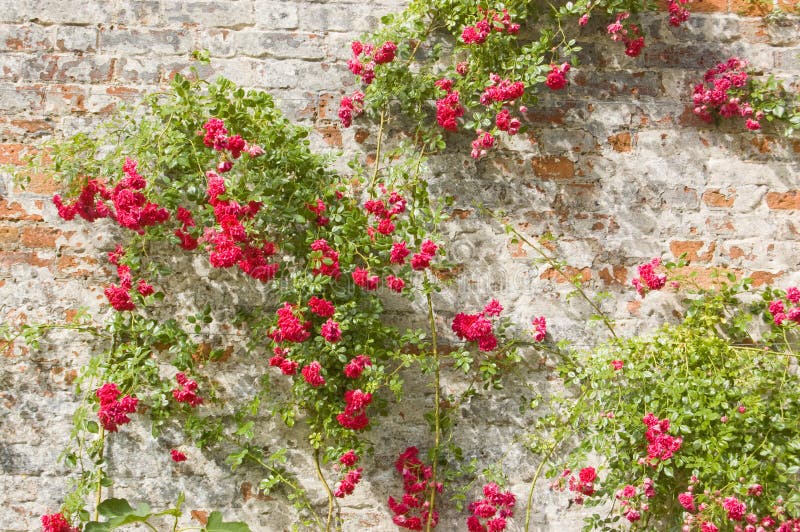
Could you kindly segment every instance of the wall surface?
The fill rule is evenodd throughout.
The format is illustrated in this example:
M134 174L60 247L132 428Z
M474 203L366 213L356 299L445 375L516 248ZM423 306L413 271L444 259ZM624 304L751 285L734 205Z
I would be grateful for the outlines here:
M546 96L526 114L530 131L477 163L470 158L467 138L452 152L430 160L432 191L453 197L451 220L444 227L451 259L458 264L455 286L437 299L445 331L449 313L477 309L492 297L498 298L521 328L535 315L547 315L552 337L587 344L601 333L587 324L588 309L567 297L569 285L476 211L475 201L500 210L527 235L554 234L554 249L593 292L611 291L604 308L630 332L647 328L670 316L678 301L672 293L655 293L642 302L629 287L637 265L655 256L676 257L686 252L691 270L707 281L715 266L781 286L800 282L800 140L783 138L770 129L754 134L737 125L707 126L691 115L691 87L707 68L735 54L748 59L754 67L800 86L800 26L796 17L771 22L738 14L743 6L733 0L708 0L691 4L692 16L684 28L671 28L662 13L644 17L648 45L640 58L629 58L603 32L600 20L581 31L582 60L567 91ZM289 118L314 128L314 146L365 156L375 144L375 134L364 125L341 131L336 119L339 96L355 86L346 66L350 41L376 25L380 16L403 7L399 1L203 0L0 0L0 164L16 165L45 138L84 130L108 115L120 102L133 102L189 66L191 50L209 49L213 63L199 68L206 76L223 75L244 86L268 89ZM20 345L3 351L0 363L0 531L36 530L40 514L56 511L64 494L67 471L56 460L68 436L75 402L72 383L96 346L80 334L53 332L36 351ZM112 278L102 254L111 248L112 233L77 222L61 223L50 200L57 186L35 174L26 191L15 186L7 168L0 176L0 320L12 325L67 321L83 306L99 321L108 313L101 290ZM157 450L180 442L178 434L165 434L155 441L144 423L116 436L109 450L116 485L111 493L166 506L185 490L188 510L198 516L217 507L263 531L288 529L295 517L283 499L256 495L257 475L245 469L232 474L220 458L193 452L185 464L164 466ZM551 387L548 369L529 359L523 373L491 402L477 400L461 409L455 437L467 454L486 466L500 458L514 492L522 499L539 459L518 447L504 455L530 420L518 412L520 396ZM392 529L385 497L402 489L392 470L393 458L409 444L426 448L431 442L418 408L401 402L373 433L376 454L365 462L365 482L342 504L348 530ZM579 530L581 516L542 483L536 498L535 530ZM301 467L300 482L315 483L311 463L301 449L305 437L265 418L264 431L289 442L293 462ZM220 385L246 393L261 369L232 357ZM451 510L444 513L442 530L460 530L465 516ZM412 380L408 395L433 399L429 388ZM192 294L195 303L227 297L210 289ZM459 380L454 375L445 382L446 391L458 391ZM313 501L324 504L323 494L312 488Z

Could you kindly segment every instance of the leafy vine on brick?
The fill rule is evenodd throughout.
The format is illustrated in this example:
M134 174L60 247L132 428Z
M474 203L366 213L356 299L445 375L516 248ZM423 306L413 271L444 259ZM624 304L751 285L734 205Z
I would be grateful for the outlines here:
M488 156L501 137L524 132L527 108L537 104L537 91L564 90L577 63L577 38L593 18L602 18L602 31L630 57L638 57L647 43L639 18L649 7L639 1L589 0L544 5L530 1L413 0L404 12L383 18L383 27L351 46L350 70L364 85L342 100L338 116L346 128L364 111L379 125L372 164L351 160L349 176L334 171L329 159L311 152L306 129L289 124L266 93L241 88L222 78L212 82L176 75L168 91L148 96L142 105L121 113L93 135L81 134L50 146L51 169L65 189L52 200L61 218L101 224L119 240L107 257L112 279L102 290L111 309L102 326L73 325L96 334L99 350L76 381L81 401L63 462L76 470L61 512L41 517L44 531L106 531L137 522L151 529L172 518L171 530L178 531L184 494L176 494L176 507L158 511L105 495L113 484L106 453L108 441L147 415L154 435L181 434L161 451L165 465L191 460L195 452L222 453L232 470L247 463L260 470L259 493L281 493L295 507L298 524L326 530L342 527L338 501L354 493L365 473L359 462L372 449L363 434L377 427L390 402L403 398L403 375L417 370L431 385L430 442L410 442L394 464L404 487L385 501L396 526L413 530L432 530L451 499L460 511L478 478L486 481L463 520L469 531L503 531L515 514L518 496L502 487L503 472L461 463L464 452L449 441L460 401L503 387L503 376L534 351L558 361L566 392L518 438L535 464L523 525L529 530L536 483L546 474L554 491L569 491L572 504L611 504L611 513L587 519L590 529L681 527L685 530L796 530L800 525L797 365L793 347L800 318L800 291L767 289L760 303L743 304L750 282L720 283L716 290L691 290L691 281L671 276L673 264L657 258L641 266L630 287L642 297L662 289L684 290L686 308L679 321L648 337L622 338L578 279L569 279L609 332L588 353L549 341L546 316L530 316L523 339L494 298L480 308L457 309L448 333L438 330L433 296L447 272L442 200L428 196L424 161L465 130L472 137L471 158ZM746 71L746 61L734 57L709 71L690 96L695 114L708 121L739 117L747 129L759 130L763 119L784 121L788 135L800 124L797 98L771 77L764 83ZM260 425L268 411L290 427L300 422L327 507L318 508L296 475L285 441ZM398 328L385 308L389 300L406 302L426 328ZM445 397L440 380L446 362L462 373L468 385L463 395ZM566 279L564 265L541 243L505 226L511 237L523 242ZM249 527L212 512L200 530L245 531ZM689 18L686 1L668 0L664 16L677 28ZM228 369L256 375L242 393L221 377ZM754 315L769 318L760 337L746 329ZM442 351L439 338L449 333L463 343L451 352ZM217 296L214 304L199 305L204 289ZM404 139L388 135L391 127L402 129ZM35 344L33 330L20 333Z

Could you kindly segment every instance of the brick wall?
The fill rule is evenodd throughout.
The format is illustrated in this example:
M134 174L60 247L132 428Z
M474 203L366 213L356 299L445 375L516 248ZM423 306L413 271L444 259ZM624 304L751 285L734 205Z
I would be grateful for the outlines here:
M678 305L673 294L654 294L642 303L628 287L637 265L654 256L688 255L691 270L708 283L713 268L722 268L760 283L797 284L800 255L800 140L782 138L769 128L755 135L738 126L709 127L691 114L690 89L706 68L735 54L749 59L754 67L800 86L800 26L794 17L766 23L763 18L739 13L749 5L737 0L708 0L692 4L693 15L684 29L672 29L660 15L645 17L648 44L640 58L630 59L602 33L602 20L582 31L582 66L572 71L570 88L561 94L546 94L527 114L529 134L512 140L483 161L470 160L467 138L452 152L430 160L431 184L436 194L453 196L452 218L444 229L456 271L454 287L436 301L444 313L476 308L495 295L521 325L545 313L554 336L588 344L598 333L586 324L587 309L566 295L571 290L558 273L532 261L532 255L479 215L474 200L506 212L510 221L532 237L548 232L557 237L552 248L593 291L610 290L615 296L604 307L630 331L658 323ZM375 26L380 15L400 9L398 1L204 0L71 0L27 2L0 2L0 164L16 165L46 137L83 130L107 116L116 106L163 86L174 73L188 68L192 49L208 49L214 61L202 73L224 75L241 84L270 90L289 117L315 128L314 144L320 149L340 149L366 156L375 145L375 133L361 125L342 132L335 122L338 96L354 84L346 68L349 41ZM87 338L55 332L36 351L17 346L0 356L0 531L36 530L39 514L57 509L65 488L64 470L55 460L68 433L74 401L71 384L94 346ZM105 313L101 288L111 279L101 253L110 249L113 233L59 221L50 200L56 186L35 173L26 191L12 184L13 168L0 179L0 298L3 321L12 324L70 320L79 307L88 307L100 320ZM110 451L119 481L114 494L148 498L155 506L173 501L179 489L187 491L189 511L228 508L228 514L247 519L255 530L281 530L295 519L283 501L254 495L258 478L246 470L233 475L217 459L196 454L187 465L165 467L146 451L156 448L144 426L116 438ZM366 466L366 482L343 506L350 530L390 528L384 500L400 488L390 469L393 457L407 445L430 445L417 407L402 403L392 410L406 415L402 426L388 418L373 436L377 453ZM499 457L527 421L511 414L526 385L548 387L548 375L532 360L526 378L488 402L476 401L463 410L455 439L484 465ZM578 530L579 517L543 488L537 496L537 530ZM515 450L505 457L513 490L522 497L538 459ZM313 474L298 445L292 456L301 467L301 479L313 484ZM456 529L462 517L453 511L444 515L443 529ZM412 383L414 393L431 400L424 383ZM303 434L284 434L289 441L303 442ZM445 385L452 392L460 385L455 377Z

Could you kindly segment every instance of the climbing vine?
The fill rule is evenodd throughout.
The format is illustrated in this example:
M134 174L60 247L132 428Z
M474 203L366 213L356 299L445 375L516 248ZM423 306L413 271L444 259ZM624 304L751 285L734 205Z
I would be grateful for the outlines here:
M506 231L569 281L609 333L588 353L548 337L546 316L530 316L522 328L510 322L496 298L477 309L438 309L433 298L447 276L444 200L430 196L425 178L427 158L446 149L461 131L472 135L471 158L487 157L500 140L524 132L528 106L537 106L537 93L566 89L581 49L577 40L592 19L602 19L605 35L633 59L648 45L640 17L663 16L677 28L690 17L686 2L671 0L653 16L643 2L610 0L566 2L419 0L400 14L385 16L380 30L352 44L349 68L362 86L340 100L339 119L348 128L363 114L378 124L376 149L370 164L354 159L347 174L334 171L330 159L310 151L307 130L287 122L266 93L240 88L228 80L176 75L168 91L147 96L141 106L120 113L94 133L51 143L49 169L64 188L52 201L61 219L101 224L119 240L106 259L112 278L103 288L109 317L93 330L100 346L75 383L80 402L63 462L76 471L60 512L41 517L45 532L112 530L136 522L153 529L166 518L179 531L183 494L173 508L158 511L107 495L114 484L105 452L111 438L147 417L154 435L177 431L181 436L161 451L164 463L189 461L194 451L223 454L232 470L246 463L260 471L259 493L281 495L294 506L298 525L327 530L342 528L339 501L353 494L366 473L360 458L373 450L366 431L378 429L391 401L404 400L404 378L412 374L427 381L434 398L428 408L429 441L410 442L394 463L404 489L386 500L397 527L431 531L451 501L462 510L477 479L486 481L463 521L469 531L506 529L518 502L491 464L463 463L463 450L450 441L459 405L478 393L492 394L523 359L536 352L557 362L566 391L540 416L538 391L528 405L536 414L533 429L518 436L536 467L525 509L524 528L529 529L536 483L546 475L555 491L568 491L574 504L611 504L611 513L589 517L587 527L610 531L624 521L643 530L675 526L690 530L795 530L800 518L797 371L793 346L800 317L798 290L765 290L763 302L748 307L740 296L751 290L747 280L701 291L669 273L678 265L657 258L641 266L630 287L642 297L662 289L684 290L687 306L679 321L648 337L621 338L611 320L545 244L506 226ZM789 135L800 123L797 99L772 77L763 82L734 57L710 70L691 95L694 113L707 122L738 116L748 130L758 130L765 119L783 122ZM267 413L302 431L326 505L320 508L296 474L285 443L261 427ZM220 374L245 365L258 375L246 393L236 392ZM452 365L467 384L462 395L444 396L442 370ZM250 527L212 512L200 530L243 531ZM400 302L416 317L408 327L399 327L386 308ZM206 304L196 295L206 289L243 295ZM761 337L745 329L754 315L772 320ZM233 347L218 338L234 327L240 336ZM444 311L454 311L449 330L439 330ZM452 351L441 348L444 336L461 342ZM23 330L24 340L35 344L35 331Z

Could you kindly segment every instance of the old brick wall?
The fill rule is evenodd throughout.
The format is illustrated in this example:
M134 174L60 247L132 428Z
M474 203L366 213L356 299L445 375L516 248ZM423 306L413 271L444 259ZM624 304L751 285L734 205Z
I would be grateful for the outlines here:
M530 133L507 143L485 160L471 161L466 138L453 152L430 160L432 190L453 197L452 218L445 228L451 259L458 264L453 287L438 298L445 330L447 313L477 308L494 295L522 327L535 315L547 315L553 336L588 344L600 333L586 324L587 309L568 297L569 287L556 272L532 260L534 256L477 213L475 199L504 212L526 235L554 234L553 249L592 290L613 293L603 307L631 332L669 317L677 302L672 294L654 294L643 302L628 288L636 266L654 256L687 255L699 277L707 280L715 266L753 277L758 283L797 284L800 259L800 140L783 138L770 129L753 135L737 124L711 128L692 117L690 89L706 68L735 54L745 58L756 68L800 86L800 26L796 17L772 20L739 14L748 4L735 0L709 0L692 4L693 16L684 28L672 29L660 14L644 17L648 44L640 58L629 58L603 34L599 19L581 32L583 65L573 71L568 91L546 95L526 115ZM0 0L0 164L16 165L45 138L84 130L108 115L118 104L164 86L172 74L188 68L193 49L209 49L213 64L200 70L207 75L221 74L245 86L268 89L290 118L315 128L315 146L366 155L375 144L374 130L340 130L336 121L337 97L354 85L346 66L350 41L375 26L380 15L402 8L399 1L175 0ZM71 384L94 347L90 338L54 332L35 350L17 346L0 356L0 531L36 530L39 514L56 511L65 489L65 469L55 460L68 434L75 401ZM69 320L81 306L101 320L106 311L101 289L110 279L102 254L111 247L112 233L58 220L50 199L57 186L34 174L26 191L13 184L13 168L0 174L0 320L13 325ZM155 456L171 436L153 442L144 424L115 440L110 451L118 484L113 493L165 506L185 489L190 510L228 509L226 514L248 520L255 530L283 530L294 518L284 502L254 495L255 476L243 470L233 476L219 458L194 455L186 465L167 467ZM384 500L401 489L390 468L394 456L408 445L430 445L418 408L402 403L393 410L406 416L403 425L389 419L373 435L377 454L366 463L366 482L343 504L349 530L391 528ZM548 386L547 370L537 370L537 360L530 360L525 376L491 401L476 401L462 408L455 439L484 466L500 458L528 421L515 414L519 395ZM560 498L542 488L537 497L536 530L576 530L580 519ZM512 489L522 498L538 460L520 449L503 457ZM302 480L313 484L312 466L296 452ZM449 511L442 529L454 530L464 517ZM285 434L292 446L302 447L303 434ZM412 383L418 394L431 399L423 383ZM445 387L456 392L460 384L454 377Z

